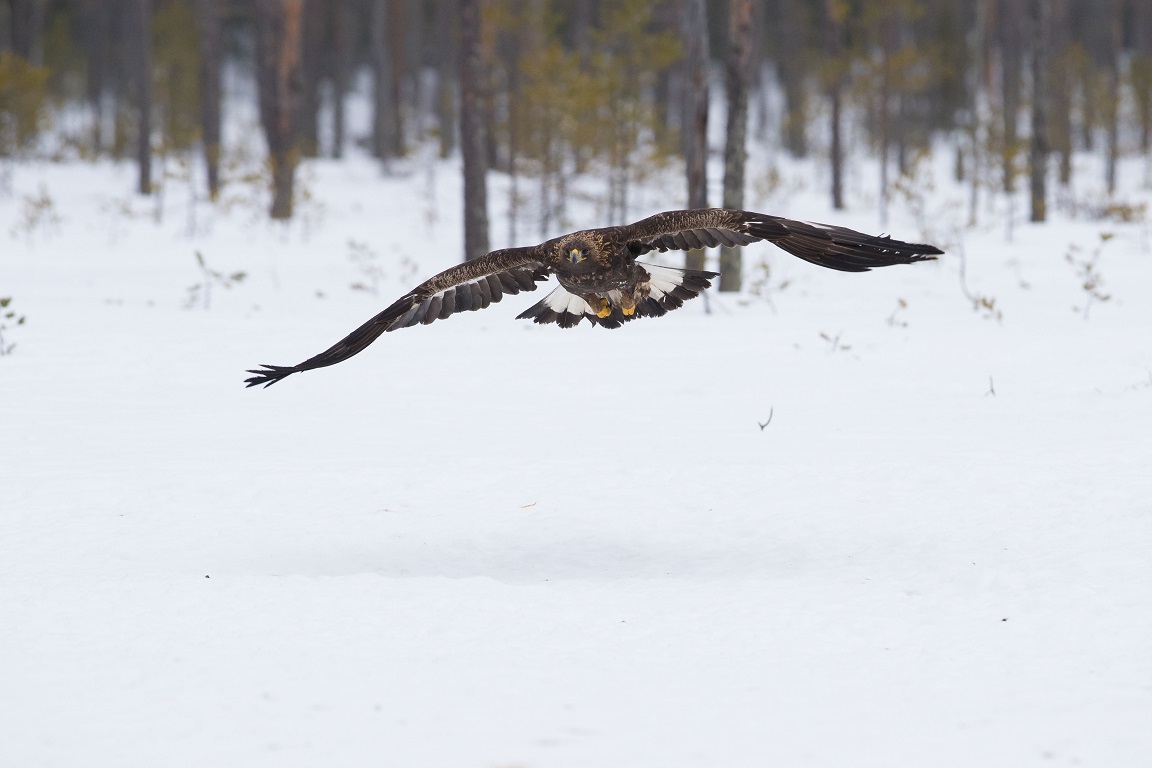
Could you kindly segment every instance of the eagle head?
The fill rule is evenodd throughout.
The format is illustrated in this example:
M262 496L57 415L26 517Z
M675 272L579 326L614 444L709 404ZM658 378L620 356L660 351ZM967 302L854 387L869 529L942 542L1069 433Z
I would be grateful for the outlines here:
M567 261L570 268L588 268L594 266L597 252L594 246L590 243L582 239L575 239L566 244L563 250L564 257Z

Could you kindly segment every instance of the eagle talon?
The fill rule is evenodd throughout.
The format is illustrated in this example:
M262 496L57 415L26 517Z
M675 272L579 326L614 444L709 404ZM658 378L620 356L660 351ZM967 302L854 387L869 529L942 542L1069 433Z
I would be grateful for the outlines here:
M596 316L601 319L609 316L612 312L612 308L609 302L606 298L600 297L599 299L600 303L600 307L596 312Z
M621 298L621 307L622 311L625 316L630 316L634 315L636 308L635 300L631 295L625 294Z

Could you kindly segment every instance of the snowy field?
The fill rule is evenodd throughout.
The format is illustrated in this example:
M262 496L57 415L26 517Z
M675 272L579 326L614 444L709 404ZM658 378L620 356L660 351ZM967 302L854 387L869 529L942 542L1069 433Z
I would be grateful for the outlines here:
M0 766L397 766L583 768L589 766L1143 766L1152 756L1152 253L1148 226L1070 217L1031 227L1019 202L1010 242L1004 203L981 204L980 228L964 228L966 193L939 180L922 208L895 203L887 229L902 239L930 238L949 251L940 261L857 275L818 269L762 244L744 250L749 281L772 269L761 295L713 295L665 317L616 329L540 327L512 319L542 292L432 325L389 334L355 359L260 390L243 388L244 370L261 363L294 364L329 346L417 282L454 262L461 250L456 165L419 163L389 179L366 162L315 162L303 174L312 199L288 228L265 221L260 198L215 210L169 185L158 222L155 202L132 197L129 165L17 165L0 209L0 291L27 323L2 330L12 354L0 358ZM880 231L861 170L850 211L831 212L817 171L788 165L784 186L753 193L748 208ZM634 199L632 219L684 202L655 187ZM508 245L501 180L493 179L493 247ZM1121 169L1129 202L1149 201L1138 161ZM1105 301L1089 301L1081 271L1095 250ZM206 291L197 251L211 270L245 279ZM571 227L608 225L589 204L570 213ZM537 230L523 224L519 244L539 241Z

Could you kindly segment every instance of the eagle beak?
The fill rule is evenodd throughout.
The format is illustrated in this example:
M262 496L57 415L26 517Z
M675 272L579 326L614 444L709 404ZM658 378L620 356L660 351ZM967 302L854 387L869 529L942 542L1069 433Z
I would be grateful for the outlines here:
M575 264L581 261L585 258L579 249L572 248L570 252L570 259L571 263Z

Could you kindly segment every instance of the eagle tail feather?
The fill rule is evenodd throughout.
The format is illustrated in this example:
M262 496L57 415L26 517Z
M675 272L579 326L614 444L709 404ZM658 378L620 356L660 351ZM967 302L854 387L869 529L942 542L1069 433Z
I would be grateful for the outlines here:
M694 298L711 286L711 280L719 275L719 273L697 270L680 269L637 262L649 275L648 287L650 296L637 304L637 315L657 317L679 308L687 301Z
M591 324L611 329L618 328L627 322L640 317L658 317L678 308L711 286L711 281L719 273L696 270L688 270L647 264L636 262L650 276L641 293L647 294L637 298L635 309L631 314L625 314L621 302L621 290L611 290L606 295L611 311L602 318L588 301L560 286L519 315L516 319L529 319L538 324L554 323L563 328L573 328L586 318Z

